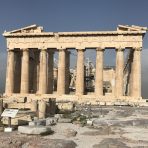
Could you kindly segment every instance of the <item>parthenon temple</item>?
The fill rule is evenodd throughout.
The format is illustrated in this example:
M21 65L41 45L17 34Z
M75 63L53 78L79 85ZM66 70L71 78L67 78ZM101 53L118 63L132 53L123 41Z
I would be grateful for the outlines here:
M29 96L48 97L60 99L64 98L76 100L91 99L99 100L108 99L112 100L119 99L132 99L137 100L142 99L141 94L141 55L143 40L147 28L145 27L121 25L118 26L116 31L100 31L78 32L44 32L43 27L35 25L33 25L8 32L4 32L3 36L6 38L8 55L7 58L7 70L6 77L5 96ZM92 78L93 83L92 85L93 91L90 93L86 87L86 68L84 55L86 49L95 50L96 52L96 56L94 69L92 72ZM104 50L114 49L116 54L116 63L114 68L104 68ZM76 68L74 70L74 79L73 91L71 88L72 79L70 67L70 50L75 50L77 54ZM54 65L54 52L58 53L57 68ZM105 82L109 82L110 86L110 91L105 92ZM125 59L125 50L128 49L129 51Z

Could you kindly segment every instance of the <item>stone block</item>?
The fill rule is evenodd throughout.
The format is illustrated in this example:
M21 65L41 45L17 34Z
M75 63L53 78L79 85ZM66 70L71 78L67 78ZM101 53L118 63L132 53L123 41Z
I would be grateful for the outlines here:
M103 106L107 104L106 103L102 101L101 102L100 100L99 105Z
M59 103L57 104L59 109L59 110L64 111L72 111L73 113L74 109L74 103L73 102L69 102L67 103Z
M121 102L117 101L115 102L114 103L115 106L120 106L121 104Z
M92 120L87 120L87 125L92 126L93 122Z
M72 121L72 119L68 118L59 118L58 121L60 123L71 123Z
M58 119L59 118L52 117L48 117L50 118L46 118L46 126L51 125L55 125L57 123Z
M55 114L54 117L58 119L63 117L63 114Z
M44 135L52 133L52 131L50 127L40 126L19 126L18 128L18 132L19 132L23 134L36 135L43 135L46 134Z
M129 105L129 102L127 101L122 100L120 101L115 101L114 104L116 106L125 106Z
M29 122L29 126L45 126L46 124L46 120L44 119L41 119L37 120Z
M27 101L27 97L20 97L16 99L18 103L25 103Z
M12 102L14 103L8 103L8 106L6 107L11 108L26 109L30 109L32 105L32 103L18 103L14 102L16 103Z
M111 106L115 104L112 102L108 102L110 101L106 102L107 107L108 106Z

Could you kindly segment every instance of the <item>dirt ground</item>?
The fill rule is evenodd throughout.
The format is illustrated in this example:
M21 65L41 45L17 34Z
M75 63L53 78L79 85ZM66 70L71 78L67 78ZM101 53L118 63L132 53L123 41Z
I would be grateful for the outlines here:
M74 119L72 123L58 123L51 127L53 133L49 135L44 136L40 136L26 135L18 133L17 130L10 133L4 133L1 128L0 137L0 148L49 148L76 148L113 148L148 148L148 107L125 107L127 106L115 107L111 106L109 107L103 106L105 107L92 107L91 109L85 108L73 113L65 118L72 118ZM85 124L88 119L92 122L92 125ZM81 116L86 117L81 120L80 118Z

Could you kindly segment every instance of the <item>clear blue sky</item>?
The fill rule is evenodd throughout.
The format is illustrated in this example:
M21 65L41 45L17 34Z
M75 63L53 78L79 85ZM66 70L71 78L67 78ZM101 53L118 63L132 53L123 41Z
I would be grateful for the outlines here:
M102 30L115 30L118 24L136 25L143 26L148 26L148 0L0 0L0 33L1 35L6 29L7 31L26 26L33 24L37 24L43 26L45 31L51 31L55 32L62 31L79 31ZM0 79L1 85L0 89L3 90L4 86L4 80L6 60L6 47L4 38L0 35L0 71L1 75ZM143 69L142 73L143 79L143 83L144 87L142 87L143 95L144 96L148 97L146 86L148 86L147 74L148 70L148 64L147 60L143 65ZM144 41L144 49L147 49L148 49L148 35L146 35ZM148 52L144 50L143 61L146 60Z

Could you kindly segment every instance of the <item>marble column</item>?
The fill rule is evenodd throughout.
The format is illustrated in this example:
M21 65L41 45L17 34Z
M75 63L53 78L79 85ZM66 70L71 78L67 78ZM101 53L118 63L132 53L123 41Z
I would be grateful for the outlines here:
M21 93L29 93L29 49L23 49L22 52L23 52L22 55L21 70L21 90L20 88Z
M65 62L66 56L65 49L60 49L59 52L58 67L58 76L57 87L57 91L58 95L59 95L65 94L65 81L66 77L64 76L66 76L65 72L66 64L66 60Z
M84 93L84 49L78 49L77 52L77 63L76 78L76 95L83 95Z
M12 49L8 49L7 64L6 80L5 93L7 95L12 94L14 90L14 50Z
M53 82L54 78L53 75L54 61L53 62L54 58L53 60L54 56L53 57L54 53L52 50L49 50L48 53L48 93L51 94L53 93Z
M42 49L40 52L40 65L39 80L39 92L37 93L42 94L47 94L47 81L48 83L47 76L47 72L48 68L47 67L48 63L46 62L48 62L47 57L47 50L46 49Z
M134 97L138 98L136 97L141 97L141 52L142 48L139 47L139 48L132 49L134 50L133 55L133 59L131 71L131 79L130 83L131 81L130 88L131 93L130 91L130 96Z
M104 49L102 48L97 48L96 51L96 71L95 86L95 94L98 96L102 96L103 94L103 62L104 64L103 59Z
M65 86L66 84L65 89L65 93L68 94L69 94L70 90L69 91L70 79L70 51L66 51L66 70L65 68L66 72L65 71L66 75L66 79Z
M116 69L115 73L116 71L115 76L115 93L116 97L124 96L123 95L123 91L124 83L123 78L124 74L123 76L124 64L124 48L119 47L119 48L116 49Z

